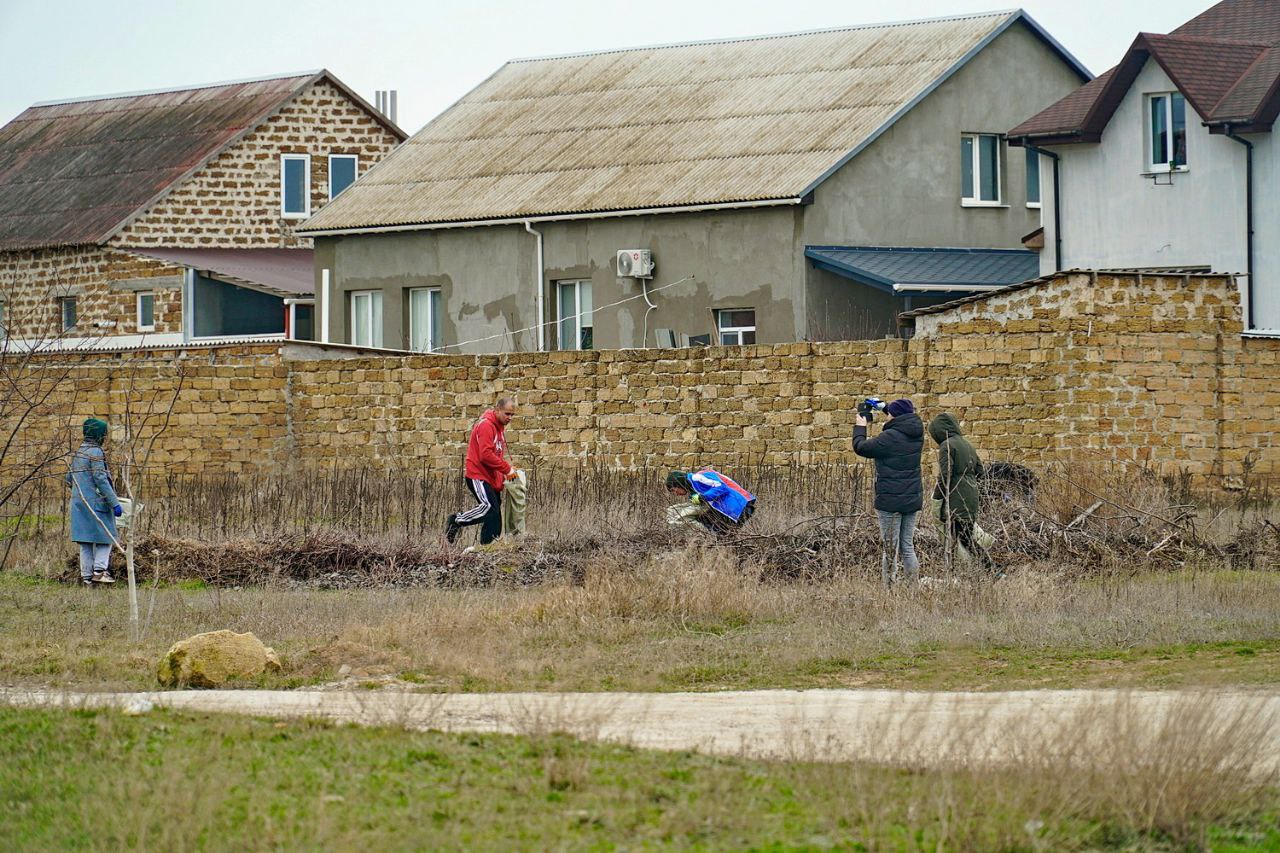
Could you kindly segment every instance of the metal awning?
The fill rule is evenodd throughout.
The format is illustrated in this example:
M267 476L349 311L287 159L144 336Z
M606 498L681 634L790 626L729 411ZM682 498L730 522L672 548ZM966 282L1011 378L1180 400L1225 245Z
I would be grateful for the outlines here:
M1036 278L1039 274L1039 254L1027 250L1013 249L919 248L812 246L805 249L806 258L817 267L857 282L900 296L918 294L959 296L993 290Z
M314 265L312 249L176 249L143 248L128 250L136 254L190 268L208 276L285 298L312 297L314 293Z

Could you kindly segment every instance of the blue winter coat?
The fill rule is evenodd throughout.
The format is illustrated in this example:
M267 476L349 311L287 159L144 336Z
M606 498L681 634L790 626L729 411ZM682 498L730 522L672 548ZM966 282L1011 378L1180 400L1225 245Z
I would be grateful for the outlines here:
M120 504L105 463L105 456L102 448L96 444L86 441L75 452L65 479L72 492L70 500L71 540L80 543L112 544L112 537L117 536L113 509Z
M740 521L748 504L754 503L756 499L754 495L728 477L709 468L690 474L690 483L695 493L713 509L735 523Z

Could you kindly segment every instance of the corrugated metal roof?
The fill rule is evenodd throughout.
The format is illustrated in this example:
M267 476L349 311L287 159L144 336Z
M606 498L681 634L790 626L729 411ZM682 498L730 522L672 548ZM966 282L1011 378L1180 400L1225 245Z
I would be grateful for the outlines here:
M130 250L136 254L211 273L253 286L259 286L282 296L310 295L314 293L314 253L312 249L159 249L143 248Z
M102 243L131 218L148 207L180 180L260 123L306 87L324 78L376 116L376 112L325 70L304 74L160 92L139 93L33 105L0 130L0 251ZM403 138L403 132L380 116L376 117Z
M827 269L855 280L893 292L906 293L923 290L944 290L957 292L1006 286L1035 278L1039 273L1039 256L1034 252L1017 249L926 248L811 246L805 250L806 257Z
M645 48L510 62L438 117L308 221L301 232L484 221L536 216L748 202L800 197L1005 28L1021 20L1049 42L1049 37L1021 12L1000 12L926 21L717 42Z

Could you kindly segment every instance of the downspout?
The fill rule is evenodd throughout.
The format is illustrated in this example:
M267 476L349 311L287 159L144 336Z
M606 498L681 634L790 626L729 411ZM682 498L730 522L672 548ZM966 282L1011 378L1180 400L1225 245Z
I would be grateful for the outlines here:
M1224 135L1246 147L1246 188L1247 276L1245 330L1254 329L1254 160L1254 144L1236 134L1232 131L1231 124L1226 124Z
M1055 237L1054 252L1054 260L1055 272L1061 272L1063 268L1062 255L1060 171L1060 155L1042 148L1032 145L1027 137L1023 137L1022 142L1025 148L1038 154L1050 158L1053 162L1053 191L1054 195L1053 220Z
M545 298L543 233L533 228L530 219L523 222L526 231L536 237L536 274L537 284L536 307L536 319L537 325L536 332L537 352L545 351Z
M330 314L332 297L331 288L331 271L326 268L321 270L320 332L319 343L330 343Z

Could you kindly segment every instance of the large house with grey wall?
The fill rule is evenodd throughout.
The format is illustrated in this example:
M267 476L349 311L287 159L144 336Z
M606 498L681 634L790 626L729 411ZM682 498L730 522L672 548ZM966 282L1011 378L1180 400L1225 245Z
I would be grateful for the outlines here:
M317 71L156 91L49 101L32 106L0 129L0 325L5 346L132 347L206 341L313 337L313 264L311 240L295 233L295 227L335 198L407 137L391 118L374 109L329 71Z
M1225 0L1166 35L1140 33L1115 68L1009 131L1010 141L1028 151L1043 151L1045 227L1041 272L1067 268L1190 269L1239 274L1248 334L1280 335L1280 195L1280 139L1272 130L1280 109L1280 4L1272 0Z
M298 231L315 239L317 303L322 340L412 350L517 351L881 337L895 332L898 312L1036 276L1039 262L1020 239L1040 226L1039 167L1007 149L1004 131L1022 117L1053 103L1091 78L1086 69L1024 12L1014 11L754 38L611 51L510 62L429 124Z

